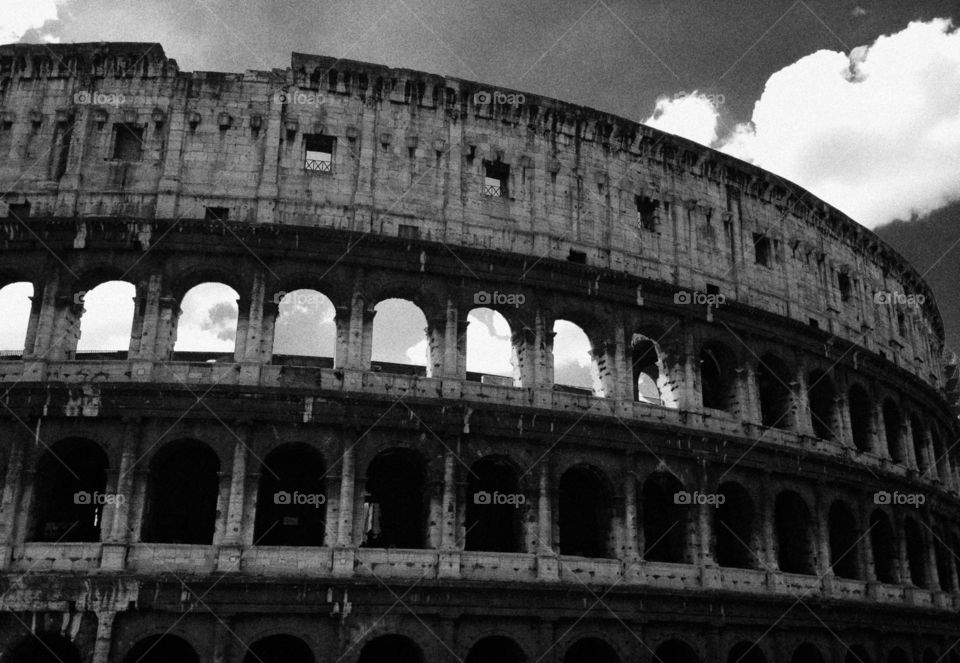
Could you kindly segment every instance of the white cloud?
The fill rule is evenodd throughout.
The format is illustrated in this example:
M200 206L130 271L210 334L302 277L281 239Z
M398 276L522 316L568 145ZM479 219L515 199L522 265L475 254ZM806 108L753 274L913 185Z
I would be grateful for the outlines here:
M83 312L81 320L81 335L77 345L77 352L116 351L128 351L130 342L130 335L134 312L134 299L136 292L133 284L121 281L109 281L101 284L86 293L83 300Z
M504 376L513 376L512 355L512 347L509 324L501 314L490 309L480 308L469 312L466 342L467 352L466 367L467 371Z
M188 291L181 302L181 313L178 323L175 351L231 352L235 347L237 313L236 302L239 295L229 286L217 283L206 283L197 286Z
M554 323L553 330L555 334L553 343L554 363L554 383L597 390L599 386L599 377L591 356L589 339L579 326L564 320L559 320Z
M708 146L717 140L718 113L716 105L723 102L722 97L695 92L688 94L682 92L672 97L661 97L657 100L654 113L644 121L645 124Z
M930 211L960 198L960 33L944 18L913 23L896 34L879 37L874 43L853 49L849 55L825 49L807 56L770 76L749 122L713 144L721 150L754 163L800 185L868 227ZM647 123L704 143L708 137L719 114L701 95L685 95L678 100L658 100L657 111Z
M0 289L0 309L3 313L0 317L0 350L16 354L23 353L31 306L30 298L33 294L33 286L29 283L21 282L8 285Z
M3 10L0 14L0 44L19 41L27 31L33 28L40 28L47 20L56 20L58 16L57 9L57 3L53 0L5 0Z

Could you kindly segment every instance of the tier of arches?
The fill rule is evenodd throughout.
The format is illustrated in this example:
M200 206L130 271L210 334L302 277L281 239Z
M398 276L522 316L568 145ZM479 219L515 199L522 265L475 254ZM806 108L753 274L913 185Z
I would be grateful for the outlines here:
M623 645L597 636L572 637L551 645L547 652L530 651L509 635L483 635L470 644L461 659L466 663L527 663L547 657L560 663L622 663L639 660L655 663L703 663L707 661L703 645L692 639L669 637L653 643L639 642L628 651ZM895 663L959 663L960 655L951 648L944 651L930 647L921 647L913 657L906 646L886 646L842 643L831 648L809 642L778 648L778 655L762 641L737 640L718 653L726 663ZM339 659L363 663L428 663L431 659L427 646L404 634L387 632L368 636L356 643L350 643ZM177 634L159 633L137 639L115 659L121 663L200 663L202 647ZM275 633L243 645L234 660L238 663L315 663L321 659L306 639L287 633ZM12 663L79 663L83 658L81 651L66 637L58 633L44 631L22 638L11 647L4 659ZM444 643L445 651L453 651Z
M508 450L477 452L469 462L449 451L431 457L429 449L385 441L330 460L319 446L297 441L273 444L261 458L251 457L245 442L238 442L232 455L195 438L175 439L152 446L145 455L145 472L132 472L133 449L127 444L118 465L104 447L89 438L69 437L37 451L21 485L24 541L54 543L115 541L206 545L221 544L232 538L242 545L422 549L451 548L467 551L534 554L552 550L560 555L600 559L712 565L912 586L952 593L959 593L960 530L952 522L918 506L854 493L830 494L798 483L784 482L775 487L728 468L711 484L660 465L616 470L581 459L558 464L526 464ZM7 469L7 481L19 481L17 466Z
M956 451L942 442L953 430L923 414L923 406L893 389L865 383L856 372L845 370L822 358L801 355L763 342L753 343L715 328L677 330L673 325L628 322L622 329L607 329L596 316L576 308L526 310L499 302L499 293L479 292L473 300L485 306L440 305L438 294L386 283L353 293L330 285L326 294L305 287L271 294L259 286L234 278L208 282L209 270L176 278L167 297L153 293L158 280L126 284L130 331L115 349L116 357L158 355L162 360L247 361L350 367L428 376L449 376L520 387L544 386L689 410L724 412L742 420L842 444L859 453L870 453L954 487L960 486ZM66 358L103 357L103 353L81 353L83 309L104 285L118 284L95 270L78 283L102 284L64 296L56 282L39 291L55 287L55 296L34 296L23 332L27 338L25 356L37 353L43 318L60 319ZM199 313L181 316L194 292L215 285L228 295ZM222 344L205 352L178 350L201 326ZM388 347L401 329L411 334L406 347ZM168 331L146 334L146 326L166 324ZM23 297L29 282L7 285ZM152 348L142 347L148 335L157 344ZM239 297L244 287L258 296ZM100 305L117 308L118 299ZM278 342L292 353L278 352Z

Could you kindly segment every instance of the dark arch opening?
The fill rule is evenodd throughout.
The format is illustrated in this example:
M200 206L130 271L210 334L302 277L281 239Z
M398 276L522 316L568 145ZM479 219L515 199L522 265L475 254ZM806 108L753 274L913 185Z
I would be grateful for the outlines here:
M898 554L893 530L889 518L882 511L874 511L871 515L871 527L870 538L877 580L882 583L895 584L899 582L897 574Z
M727 658L727 663L767 663L767 659L761 648L755 643L745 641L736 644L731 649Z
M872 404L866 391L857 384L850 387L848 396L851 426L854 444L858 451L870 451L871 422L871 414Z
M522 523L526 511L525 496L521 493L517 472L506 459L498 457L486 457L477 461L471 468L467 489L465 522L467 550L503 552L522 552L523 546Z
M108 500L117 498L106 494L108 458L102 448L94 442L82 439L72 439L58 442L44 452L39 460L34 480L34 514L31 540L50 542L99 542L103 511Z
M715 552L717 564L726 567L751 569L756 567L756 557L754 553L754 508L752 500L747 490L737 483L728 482L721 485L717 492L725 497L723 503L714 509L716 546Z
M367 643L361 651L358 663L423 663L424 657L420 647L410 638L396 634L390 634L377 637Z
M928 648L924 651L922 659L923 663L939 663L939 659L936 654L932 649Z
M489 636L478 641L471 649L464 663L525 663L527 658L517 643L505 636Z
M643 486L641 511L644 531L644 558L648 561L679 563L686 562L687 523L689 505L681 497L686 494L680 481L674 475L658 472L648 477Z
M888 452L892 460L899 463L904 461L904 457L901 438L901 429L902 425L899 410L892 400L886 399L883 405L883 411L884 427L887 444Z
M813 535L809 510L803 499L796 492L786 491L777 496L775 506L775 525L777 540L779 570L789 573L813 574Z
M807 379L811 421L815 436L822 439L830 440L835 438L836 422L836 392L832 380L821 370L810 372Z
M824 660L818 648L813 645L805 642L796 649L791 659L791 663L824 663Z
M621 660L614 649L609 644L598 638L592 637L588 637L578 641L568 649L563 659L563 663L620 663Z
M559 484L559 549L561 554L598 558L611 557L610 530L612 515L612 497L604 479L599 471L591 467L580 466L568 469L561 478Z
M214 532L219 492L219 474L220 464L217 455L205 444L191 439L169 444L157 452L150 464L149 494L144 515L144 541L162 543L211 544Z
M949 480L946 464L946 455L943 448L937 426L933 425L930 430L931 436L931 442L933 458L933 462L939 479L945 483Z
M669 640L659 646L656 650L654 658L655 663L699 663L699 658L694 650L687 644L678 640Z
M942 591L949 592L953 591L952 565L953 563L952 554L947 544L947 536L939 527L933 537L934 548L939 586Z
M927 456L925 452L926 446L926 442L924 436L924 428L919 419L916 415L910 415L912 439L917 468L921 473L925 473L928 469Z
M910 663L910 659L906 652L902 648L896 647L890 651L887 659L888 663Z
M836 576L843 578L860 579L860 573L858 559L858 536L856 520L851 510L840 501L832 503L829 513L829 528L830 562Z
M190 663L199 663L199 657L193 647L183 639L172 635L166 634L152 636L139 641L130 651L124 659L124 663Z
M736 409L736 363L732 352L722 344L710 343L702 348L699 356L702 400L704 407L731 412Z
M859 645L855 645L849 648L844 659L844 663L873 663L872 659L863 646Z
M904 522L904 535L906 542L908 564L912 583L918 587L927 587L928 583L926 560L926 549L922 532L919 525L911 518L906 518Z
M323 460L317 451L305 445L289 444L275 449L264 459L257 499L254 539L255 545L304 546L322 546L324 541L326 515L325 472Z
M11 652L9 659L10 663L81 663L82 658L77 648L67 638L55 633L37 633L28 636L19 642Z
M363 515L363 547L391 548L424 549L427 529L427 507L426 473L422 459L416 452L406 449L389 449L378 454L370 463L366 477L366 491Z
M251 646L243 659L244 663L314 663L315 659L310 647L302 640L291 635L279 634L260 639Z
M788 430L792 427L793 396L790 385L793 380L789 368L782 360L772 354L766 354L761 357L757 367L757 382L761 411L761 419L764 426Z

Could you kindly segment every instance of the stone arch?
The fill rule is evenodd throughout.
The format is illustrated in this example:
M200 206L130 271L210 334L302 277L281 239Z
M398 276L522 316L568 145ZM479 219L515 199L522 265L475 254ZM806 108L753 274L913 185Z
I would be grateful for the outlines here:
M361 530L363 546L382 548L391 547L415 549L425 548L427 543L428 512L427 469L422 455L412 449L401 447L389 447L376 455L367 466Z
M214 532L219 494L219 481L220 461L216 453L205 443L190 438L166 444L155 453L150 461L146 503L144 511L142 541L164 543L211 544Z
M106 505L117 497L106 493L109 457L100 444L84 438L70 438L55 443L40 455L34 477L34 492L30 540L52 542L96 542L100 540L103 512Z
M511 459L498 455L488 455L473 463L468 473L465 512L465 526L466 532L465 549L500 552L523 552L524 544L523 525L527 511L526 496L520 483L520 474Z
M791 663L825 663L823 656L818 648L814 645L810 643L803 643L796 648L791 658Z
M653 659L654 663L700 663L700 659L696 651L691 645L684 641L679 639L672 639L662 643L656 648Z
M597 467L586 464L578 464L567 469L560 478L558 484L558 528L559 552L564 555L602 558L615 556L611 541L614 506L614 492L606 475Z
M814 570L813 556L814 546L813 524L809 508L803 498L797 493L790 490L785 490L777 495L775 503L775 526L778 562L781 571L789 573L812 574Z
M601 638L595 637L585 637L579 639L567 648L562 661L564 663L620 663L622 659L614 647Z
M758 643L746 641L741 641L733 646L730 650L727 657L727 663L767 663L767 658L764 652Z
M326 518L326 503L325 466L322 454L311 446L301 443L288 443L276 447L265 457L260 472L254 530L254 545L323 546Z
M243 659L243 663L315 663L315 657L309 645L303 640L295 636L284 634L276 634L261 638L247 648L247 652Z
M790 370L786 363L778 356L771 353L766 353L759 358L756 371L757 389L760 403L761 421L764 426L788 430L793 427L793 410L794 406L792 387L793 378Z
M527 657L520 645L510 637L502 635L490 635L480 639L472 645L464 663L523 663L527 662Z
M718 565L726 567L751 569L756 567L756 533L755 512L753 500L749 493L741 484L732 481L721 484L716 491L725 498L723 503L713 510L715 546L714 553Z
M123 663L167 663L174 660L180 663L200 663L200 659L194 647L187 641L181 637L169 634L160 634L143 638L134 645L123 659Z

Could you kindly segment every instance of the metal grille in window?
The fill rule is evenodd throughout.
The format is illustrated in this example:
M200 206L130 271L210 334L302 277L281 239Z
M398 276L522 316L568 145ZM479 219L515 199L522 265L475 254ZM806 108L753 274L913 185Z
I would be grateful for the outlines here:
M483 195L487 196L496 197L502 197L502 186L498 183L496 184L483 184Z
M305 170L326 173L332 172L332 162L328 159L314 159L308 158L305 162Z
M304 136L305 150L304 169L309 172L319 174L327 174L332 173L333 167L333 158L335 146L335 137L323 135L308 134Z

